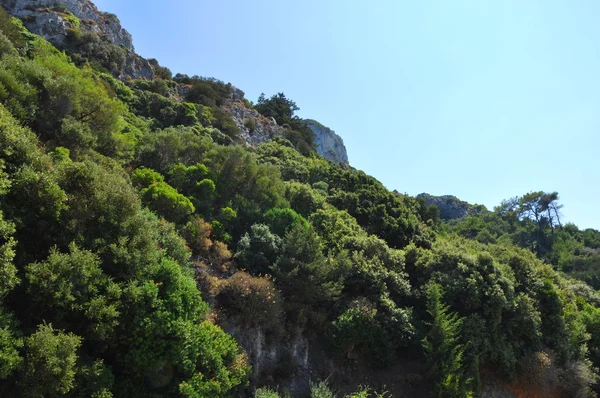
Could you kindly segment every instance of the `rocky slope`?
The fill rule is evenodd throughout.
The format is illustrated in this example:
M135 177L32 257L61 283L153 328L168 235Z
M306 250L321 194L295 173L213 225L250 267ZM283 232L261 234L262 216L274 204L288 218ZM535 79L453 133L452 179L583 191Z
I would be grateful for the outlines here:
M472 205L457 198L457 197L450 195L436 196L425 193L422 193L416 196L419 197L424 198L427 205L435 205L440 210L440 218L444 220L451 220L463 218L471 214L479 213L483 206L476 205Z
M241 131L241 138L245 140L248 145L257 145L268 141L277 136L283 136L284 132L282 128L277 123L273 118L268 118L262 115L257 111L248 106L247 101L245 101L245 94L242 90L232 87L230 100L222 107L229 113L236 124Z
M284 129L278 125L274 119L265 117L250 107L245 99L245 94L242 90L232 87L231 99L225 104L224 109L230 113L234 121L241 131L241 137L250 145L254 145L269 141L275 137L284 135ZM312 129L315 134L315 144L318 153L325 158L333 162L348 164L348 155L342 138L333 131L314 120L307 119L303 121Z
M120 78L149 79L154 78L154 70L147 60L135 53L131 34L122 27L116 15L99 11L95 5L89 0L0 0L3 7L11 14L21 19L25 25L30 31L43 37L60 48L64 46L67 39L69 30L77 26L84 32L98 34L101 39L122 47L127 51L126 62Z
M135 53L131 34L122 27L116 15L99 11L90 0L0 0L0 4L11 14L21 19L30 31L43 37L60 48L65 46L70 29L77 28L86 33L95 33L102 39L125 49L127 53L124 68L117 73L121 79L141 79L152 80L155 74L152 63ZM232 86L231 99L224 105L224 109L230 113L234 121L241 131L241 137L250 145L256 145L284 135L284 130L271 118L266 118L250 107L244 97L244 92ZM317 151L320 155L334 162L348 164L348 158L342 138L330 129L313 120L306 120L307 125L314 131Z

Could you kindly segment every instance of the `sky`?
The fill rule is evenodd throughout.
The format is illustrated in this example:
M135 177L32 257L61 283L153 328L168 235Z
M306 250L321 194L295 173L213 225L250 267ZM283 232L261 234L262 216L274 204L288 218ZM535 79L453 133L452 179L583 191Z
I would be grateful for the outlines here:
M483 204L491 209L503 200L532 191L559 191L564 219L583 228L600 228L600 172L600 23L600 3L596 0L557 1L553 0L455 0L451 1L351 0L160 0L94 0L99 9L117 14L124 27L133 35L136 51L145 57L157 59L175 73L215 77L244 90L248 99L255 101L262 92L269 96L281 91L300 106L299 117L315 119L337 132L345 142L351 165L379 179L388 189L415 195L424 192L436 195L452 194L467 202Z

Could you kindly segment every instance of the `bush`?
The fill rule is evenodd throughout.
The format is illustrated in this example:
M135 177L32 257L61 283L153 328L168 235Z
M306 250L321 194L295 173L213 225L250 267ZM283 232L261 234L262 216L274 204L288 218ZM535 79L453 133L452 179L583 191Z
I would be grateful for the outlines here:
M238 244L238 249L235 256L239 261L241 266L246 268L256 274L265 274L270 272L270 267L276 260L281 250L282 239L278 236L272 233L267 225L261 224L254 224L247 233L243 236Z
M0 6L0 34L10 41L15 48L20 49L24 47L25 43L21 35L21 30L19 27L18 23L15 23L15 19L8 14L4 8ZM1 56L1 50L0 53Z
M222 307L241 325L248 327L262 327L268 331L276 331L282 326L283 320L283 309L281 299L271 279L267 277L254 277L244 272L238 272L229 278L225 283L217 298Z
M254 394L254 398L280 398L280 395L275 391L271 389L266 387L262 387L257 389Z
M166 219L172 222L177 223L184 221L186 217L194 213L195 208L190 200L166 183L162 182L153 184L141 191L141 196L144 203Z
M306 219L291 209L274 208L266 212L264 216L265 222L273 232L280 236L284 236L287 232L296 226L299 226L303 228L308 228L308 223Z
M310 398L336 398L337 394L331 389L326 381L322 381L317 383L310 382L310 391L311 393Z
M39 325L36 332L26 339L26 374L22 381L24 390L27 391L27 396L47 396L64 395L73 389L76 372L77 351L81 344L81 338L73 334L54 330L52 325Z
M15 56L19 54L18 53L13 44L0 30L0 58L5 55L11 55Z
M213 244L210 238L212 232L212 228L210 224L206 222L201 218L197 217L193 217L186 225L184 228L183 235L195 255L207 255Z
M255 131L257 127L256 123L254 120L250 119L246 119L244 122L244 126L251 132Z
M145 167L141 167L136 169L133 173L131 177L133 185L139 189L146 188L155 183L160 183L164 182L164 177L159 173L151 169Z

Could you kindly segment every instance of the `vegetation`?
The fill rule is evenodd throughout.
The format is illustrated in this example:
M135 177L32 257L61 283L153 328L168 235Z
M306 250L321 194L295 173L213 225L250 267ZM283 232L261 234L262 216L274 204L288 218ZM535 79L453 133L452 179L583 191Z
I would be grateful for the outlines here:
M236 144L238 129L222 106L231 94L231 86L214 79L176 75L152 60L155 80L121 82L114 77L122 65L119 51L92 37L78 35L64 54L0 11L0 396L152 397L157 396L228 397L254 390L251 361L235 339L219 325L246 331L263 330L275 341L293 343L300 335L319 345L336 365L355 360L377 372L408 359L427 365L425 383L433 397L477 396L487 374L518 391L543 387L549 396L593 396L600 364L600 258L600 232L562 223L558 193L533 192L503 203L491 212L483 209L457 221L442 222L438 211L421 200L389 191L374 178L348 166L331 163L313 153L311 136L296 115L297 105L282 94L260 99L254 108L286 127L288 135L252 148ZM278 397L282 370L266 376L271 385L255 390L256 397ZM311 386L312 397L340 396L323 381ZM387 397L366 387L347 397Z

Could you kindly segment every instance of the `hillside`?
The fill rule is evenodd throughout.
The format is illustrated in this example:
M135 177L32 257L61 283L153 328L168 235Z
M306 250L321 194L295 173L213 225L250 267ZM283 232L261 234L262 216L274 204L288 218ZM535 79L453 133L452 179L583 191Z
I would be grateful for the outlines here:
M297 117L298 105L282 92L250 102L240 89L214 78L173 74L168 68L134 53L133 41L114 15L102 13L88 0L3 0L0 10L0 396L5 397L326 397L594 397L599 387L600 341L600 232L562 223L558 193L533 192L505 201L492 211L446 197L461 210L460 217L447 216L426 197L414 197L387 190L377 179L350 166L341 138L318 122Z

